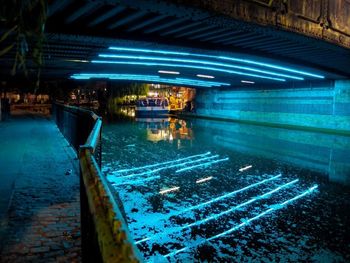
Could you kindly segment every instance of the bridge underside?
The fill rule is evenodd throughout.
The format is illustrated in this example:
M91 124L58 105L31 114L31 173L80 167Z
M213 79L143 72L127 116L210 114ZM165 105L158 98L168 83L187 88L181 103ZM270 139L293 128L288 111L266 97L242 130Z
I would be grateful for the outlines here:
M43 79L68 79L72 74L85 73L108 73L158 75L158 70L181 71L181 77L189 78L198 74L213 75L217 81L228 82L232 85L238 85L248 76L198 68L166 66L164 62L160 65L120 64L98 64L90 62L99 59L99 54L114 53L107 49L112 46L171 51L246 59L261 63L266 63L319 74L328 79L340 79L350 77L350 49L349 32L346 13L349 9L349 4L344 0L334 5L334 1L317 1L309 6L302 1L221 1L159 1L155 3L151 1L61 1L50 1L49 10L49 17L46 27L46 41L44 45L45 66L42 75ZM0 73L4 79L9 79L15 53L14 49L1 58L2 67ZM275 80L251 77L254 82L267 83L275 83ZM36 74L35 65L29 61L28 69L34 78ZM127 57L133 61L144 62L137 59ZM336 14L342 15L340 19L335 19ZM248 72L244 68L234 69Z
M250 168L244 160L268 164L252 168L258 173L277 169L287 174L298 173L310 179L313 174L301 172L306 168L327 174L332 181L348 183L349 179L348 153L347 149L350 127L350 0L315 0L311 1L293 0L156 0L49 0L49 15L45 30L46 38L43 45L44 66L40 75L49 87L65 87L73 83L74 87L93 85L107 98L107 89L100 89L99 83L83 83L91 79L171 84L196 88L195 100L191 96L191 112L180 112L199 119L194 124L196 138L189 136L190 147L178 140L177 145L169 131L169 147L162 148L164 144L125 139L124 134L113 131L113 138L120 138L124 141L108 140L101 149L99 140L108 138L108 131L101 136L102 120L90 112L61 105L54 105L53 116L62 132L77 151L80 144L81 183L83 257L93 262L89 254L95 252L107 262L127 262L128 251L134 250L133 258L139 256L128 230L118 206L104 175L114 169L120 174L117 181L110 180L114 185L131 183L135 185L159 179L158 172L165 169L170 176L191 170L191 177L198 167L208 167L213 164L229 161L228 157L210 152L231 151L234 160L226 170L208 171L221 176L217 182L227 182L237 188L241 180L230 183L236 164L240 172ZM197 246L201 240L210 241L239 229L254 220L312 192L318 186L314 185L306 191L277 203L267 210L252 209L254 217L244 215L237 226L208 238L202 238L199 232L190 232L197 240L188 239L195 245L175 250L178 244L171 240L169 254L157 253L164 248L153 242L152 233L174 235L161 225L159 232L155 225L145 236L139 235L136 245L151 240L153 255L168 257ZM11 87L12 81L25 80L22 90L37 78L37 68L33 60L26 61L29 77L25 79L19 70L15 77L10 74L16 55L16 47L0 57L0 87ZM230 206L230 211L260 200L298 180L276 186L271 191L235 205L224 204L216 206L213 215L196 220L179 228L197 227L229 212L223 207ZM138 193L131 197L133 205L124 205L145 221L153 221L141 210L148 207ZM328 199L321 199L320 203L306 211L317 215L318 208L345 210L332 199L334 192L324 192ZM187 199L184 205L192 210L214 203L218 197L191 207L198 199L190 187L186 191L197 199ZM93 152L101 158L106 153L114 158L109 160L119 166L110 166L102 173ZM169 160L121 170L135 162L150 160L166 160L166 151L174 148L174 153ZM307 221L312 227L303 229L315 231L315 222L324 228L335 222L326 216L325 223L318 217ZM333 232L339 232L329 249L346 234L342 217L336 217L339 223ZM130 138L145 137L137 125L129 125L125 131ZM182 131L175 127L174 132L187 138L193 124L183 122ZM319 230L309 240L319 240L321 245L310 244L324 253L325 239L319 239ZM300 238L286 228L292 242L306 240L303 230ZM166 211L170 216L175 211L183 211L182 204L167 202L166 207L178 207L173 211ZM225 189L216 184L219 193L204 190L206 197L218 196ZM173 157L198 150L206 148L206 152L181 158ZM155 193L161 195L180 189L175 185ZM8 46L17 38L11 34L1 45ZM235 191L241 191L273 179L265 179ZM186 245L186 233L179 235L180 245ZM203 122L200 118L223 120L228 122ZM228 220L205 229L219 226L227 228ZM130 161L118 162L131 152ZM322 177L322 191L329 189ZM154 216L165 209L153 208ZM309 133L304 131L318 131L332 135ZM293 165L292 170L284 165L287 161ZM198 177L196 184L209 179ZM233 124L233 122L252 124L246 126ZM287 255L292 243L286 243ZM82 115L89 117L90 121L81 119ZM130 217L137 227L142 225ZM276 238L285 232L276 231ZM149 129L151 135L159 129ZM150 200L153 195L142 196ZM244 244L257 244L256 240ZM295 216L296 226L300 218ZM29 53L34 52L30 44ZM0 28L1 34L7 30ZM156 189L166 184L162 182ZM144 232L152 228L142 228ZM59 83L69 79L73 81ZM271 178L277 179L281 174ZM300 132L291 129L304 130Z

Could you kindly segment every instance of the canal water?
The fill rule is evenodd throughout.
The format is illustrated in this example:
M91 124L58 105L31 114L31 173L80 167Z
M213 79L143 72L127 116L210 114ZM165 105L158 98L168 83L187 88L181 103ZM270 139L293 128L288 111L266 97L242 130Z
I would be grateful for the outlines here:
M121 199L124 207L130 232L145 260L151 262L271 262L281 261L326 262L350 262L350 137L345 136L249 125L228 122L199 119L182 119L167 117L155 119L119 118L107 117L103 129L103 172Z

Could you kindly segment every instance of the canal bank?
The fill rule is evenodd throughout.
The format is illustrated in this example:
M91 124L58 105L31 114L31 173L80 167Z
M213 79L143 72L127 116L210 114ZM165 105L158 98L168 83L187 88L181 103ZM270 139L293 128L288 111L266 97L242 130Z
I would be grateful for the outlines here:
M80 234L79 169L75 153L59 131L56 125L47 116L38 114L29 114L23 111L16 111L7 122L0 122L0 131L1 145L0 149L1 207L1 251L0 256L2 262L79 262L81 257Z

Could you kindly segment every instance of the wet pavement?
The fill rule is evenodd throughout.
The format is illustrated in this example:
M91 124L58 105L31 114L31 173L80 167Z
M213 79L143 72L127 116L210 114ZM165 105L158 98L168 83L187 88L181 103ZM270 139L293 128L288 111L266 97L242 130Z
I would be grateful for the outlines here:
M43 116L33 114L17 115L12 116L10 120L0 123L0 214L1 224L0 231L1 241L0 254L1 262L80 262L81 255L80 244L80 219L78 163L75 153L59 131L54 122Z

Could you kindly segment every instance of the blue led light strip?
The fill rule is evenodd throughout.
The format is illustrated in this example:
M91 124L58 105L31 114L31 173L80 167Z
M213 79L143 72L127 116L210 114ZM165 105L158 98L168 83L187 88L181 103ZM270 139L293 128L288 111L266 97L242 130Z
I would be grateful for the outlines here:
M215 86L219 86L223 85L227 86L231 84L227 83L226 83L214 81L205 81L196 79L180 78L163 78L157 75L128 74L110 73L82 73L78 74L73 74L72 77L73 78L89 79L90 78L99 78L120 79L128 79L153 81L160 80L160 81L165 80L170 80L174 82L185 83L191 83L200 85L201 84L205 86L208 85Z
M222 216L233 212L239 209L252 203L260 200L265 198L274 193L290 186L298 182L300 180L296 179L295 180L280 186L262 195L253 198L245 202L231 208L218 214L213 215L203 219L190 224L187 224L181 227L168 231L162 232L161 234L157 234L151 237L145 238L136 242L135 243L135 244L139 244L159 237L159 236L168 235L177 232L181 231L184 229L200 225L209 221L217 219Z
M164 66L171 67L186 68L199 69L215 71L223 72L232 74L243 75L258 78L268 79L272 80L281 81L285 81L285 79L266 76L255 74L246 73L238 71L229 70L225 69L210 67L192 65L180 64L163 63L151 62L145 62L125 61L121 61L101 60L94 60L90 61L93 63L112 64L134 65L153 66Z
M146 182L152 181L160 178L160 176L154 176L150 177L143 179L129 181L117 182L112 183L113 186L128 185L135 185L144 184Z
M77 79L84 79L99 78L103 78L121 80L128 80L145 81L152 82L167 83L171 83L181 85L190 85L206 87L210 87L214 86L217 87L224 86L228 86L231 84L226 83L211 81L206 81L194 79L180 78L162 78L157 75L141 75L129 74L107 73L83 73L79 74L73 74L70 78Z
M209 162L201 164L199 164L192 166L184 168L177 170L176 169L176 173L179 173L185 171L191 170L198 167L203 166L208 166L216 163L223 162L229 160L228 156L227 158L223 158L223 159L216 160Z
M159 76L147 75L141 75L119 74L100 74L96 73L94 74L81 74L77 75L77 74L71 76L71 78L76 79L84 79L99 78L103 78L123 80L127 80L146 81L151 82L170 83L182 85L192 85L206 87L210 87L214 86L218 87L222 85L226 85L227 86L231 84L227 83L223 83L206 81L202 81L190 79L172 78L160 78Z
M135 48L112 47L109 47L110 50L124 51L131 52L152 53L157 54L173 55L188 56L199 57L216 59L221 60L226 60L233 61L246 64L254 65L262 67L266 67L293 73L312 77L317 78L324 79L324 76L318 74L310 73L305 71L290 69L292 68L273 65L274 64L260 62L247 59L243 59L232 57L223 56L219 56L200 54L184 52L180 52L160 50L143 49Z
M136 52L153 53L163 54L178 55L191 55L190 53L178 52L157 50L143 49L128 48L120 47L109 47L110 50L125 51Z
M265 74L271 75L279 77L283 77L293 79L300 80L304 80L302 79L304 78L285 74L273 72L249 67L236 65L232 64L214 62L203 60L182 59L165 57L143 56L120 55L110 54L99 54L99 57L106 58L113 58L126 59L141 60L145 61L149 60L154 61L177 62L195 64L201 64L214 66L221 67L231 68L249 71Z
M221 200L232 197L234 195L244 191L268 182L277 179L281 177L281 173L277 175L272 177L253 184L247 186L229 193L218 197L203 203L190 207L183 209L183 210L171 213L159 219L159 221L164 221L174 216L177 216L184 213L194 210L204 207Z
M218 218L222 216L233 212L236 210L255 202L265 198L276 192L288 187L298 182L300 180L296 179L292 181L276 188L262 195L253 198L247 201L232 208L215 215L206 218L184 226L181 228L183 229L199 225Z
M204 161L210 160L219 157L219 155L211 155L213 156L205 157L191 161L187 161L182 163L177 164L173 164L169 166L166 166L158 168L153 170L147 171L142 173L134 174L123 176L117 177L120 178L130 178L139 176L152 174L159 171L177 167L199 162ZM205 165L209 163L216 162L214 161L210 161L212 162L206 162L199 165Z
M168 161L160 163L138 167L126 169L118 170L118 173L128 172L133 171L145 169L152 168L154 167L163 165L173 163L179 162L184 160L193 159L191 158L206 156L211 154L211 152L206 152L206 153L194 155L182 158L176 160Z
M318 185L313 186L302 193L282 203L270 206L270 208L259 214L247 220L240 224L235 226L230 229L219 234L206 239L196 243L195 245L185 247L181 249L177 250L174 251L168 254L164 255L165 258L174 256L175 255L179 253L190 249L198 246L208 241L212 241L213 240L229 234L238 230L243 227L247 225L251 222L256 220L270 213L283 208L287 206L289 204L315 191L318 187Z
M272 177L247 186L242 188L226 194L215 198L203 203L193 206L186 208L180 211L169 214L167 217L162 218L162 220L165 220L171 217L180 215L181 214L194 210L204 207L216 202L229 198L239 193L255 187L273 180L277 179L281 177L281 173L277 175Z
M110 64L134 65L151 66L163 66L167 67L184 68L199 69L212 71L223 72L231 74L242 75L257 78L267 79L272 80L285 82L285 79L266 76L255 74L247 73L239 71L235 71L226 69L211 67L193 65L181 64L164 63L152 62L146 62L126 61L122 61L102 60L92 60L91 63Z
M267 67L275 69L289 72L298 74L312 77L322 79L326 78L324 76L303 71L296 70L284 67L278 66L272 64L259 62L254 61L245 59L232 58L232 57L219 56L218 58L228 60L244 63L256 65L260 66Z

